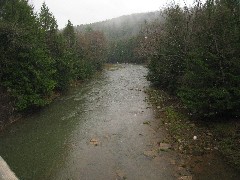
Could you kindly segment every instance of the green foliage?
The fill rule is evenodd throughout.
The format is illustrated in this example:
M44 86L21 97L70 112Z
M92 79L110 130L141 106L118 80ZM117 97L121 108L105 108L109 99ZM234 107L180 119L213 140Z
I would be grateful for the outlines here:
M44 2L41 11L38 15L33 12L33 8L29 5L27 0L17 0L15 1L1 1L0 6L0 70L0 86L5 88L15 101L15 109L20 110L29 109L33 107L40 107L44 106L52 101L53 93L57 91L65 90L69 87L70 81L74 81L78 79L84 79L97 70L100 69L103 61L96 58L98 54L104 54L103 48L100 41L96 41L93 48L95 56L94 60L90 59L91 56L86 52L87 48L83 48L82 43L78 39L70 20L63 32L59 32L57 22L53 15ZM86 47L91 46L87 43ZM100 37L104 40L104 36ZM95 48L101 46L101 48ZM103 55L98 56L102 57Z
M171 92L175 92L178 85L184 69L185 65L184 59L186 59L186 55L187 47L186 42L185 44L186 38L185 27L187 23L184 11L178 6L174 6L167 9L163 12L163 16L165 16L165 21L164 25L158 35L159 36L158 41L159 43L156 44L156 50L157 54L155 54L151 59L149 66L150 71L148 79Z
M160 40L150 45L154 46L155 55L151 56L151 60L149 64L149 74L148 78L153 82L155 82L165 89L179 96L187 107L194 113L203 116L215 116L221 114L227 114L234 115L239 114L240 102L240 55L239 51L240 43L240 6L239 1L234 0L230 1L221 0L219 1L208 1L202 5L199 3L194 7L190 9L186 8L182 9L177 6L170 7L164 11L165 22L161 24L161 28L157 29L154 38Z
M67 52L71 50L67 49L63 35L58 32L58 27L57 22L55 18L51 12L49 10L45 3L43 3L40 14L39 15L39 21L41 28L41 29L44 33L44 41L47 47L48 53L48 54L54 61L52 67L55 72L53 76L54 81L56 81L56 84L55 89L60 90L65 90L68 88L70 81L73 77L71 73L71 66L67 62L70 58L69 52Z
M30 106L43 106L49 103L48 99L56 83L51 78L53 72L50 67L52 63L51 59L47 55L44 44L41 40L43 36L39 29L37 21L32 9L27 3L28 2L23 0L21 1L8 1L3 7L3 14L1 18L0 32L1 40L1 69L1 85L6 87L8 90L16 100L16 105L17 109L22 110L27 108Z
M63 31L63 35L65 39L67 47L71 49L74 49L76 44L76 36L73 25L69 19L68 22L66 26Z

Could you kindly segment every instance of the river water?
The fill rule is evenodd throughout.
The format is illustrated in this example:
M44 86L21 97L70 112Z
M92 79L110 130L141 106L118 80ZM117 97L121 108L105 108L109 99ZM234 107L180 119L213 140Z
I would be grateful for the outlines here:
M145 87L149 85L144 76L147 74L147 70L143 66L133 65L122 65L122 66L106 70L97 78L79 87L74 88L66 95L59 98L53 103L39 112L26 118L6 130L0 137L0 154L6 161L20 179L115 179L119 178L138 179L159 179L160 176L166 179L173 179L173 173L165 159L160 162L152 162L151 158L144 155L144 151L151 150L155 132L151 127L142 123L154 120L154 114L145 101L146 95L143 91ZM162 170L158 171L161 166Z
M149 179L153 180L161 179L165 180L172 179L176 179L178 175L175 167L176 155L172 152L155 152L157 144L165 140L166 136L164 132L157 132L154 124L158 124L158 120L155 118L154 111L146 101L146 95L143 90L150 85L145 78L147 71L145 67L138 65L120 65L103 71L103 73L93 80L81 86L73 88L65 95L59 98L52 104L40 111L22 120L10 127L0 134L0 154L6 161L19 178L25 180L61 179L127 179L135 179L142 180Z

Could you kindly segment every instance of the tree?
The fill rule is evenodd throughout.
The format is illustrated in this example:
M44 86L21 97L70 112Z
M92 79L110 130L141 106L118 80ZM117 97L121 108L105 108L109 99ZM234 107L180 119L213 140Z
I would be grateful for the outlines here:
M29 6L27 0L18 0L14 1L6 1L2 8L2 12L0 31L1 40L0 45L1 72L1 86L5 86L15 99L15 105L18 110L22 110L34 106L43 106L49 102L49 98L55 85L55 83L52 78L53 72L51 68L52 62L45 51L46 49L43 39L43 35L40 30L36 17L31 6Z
M55 72L53 76L53 77L56 82L56 90L65 90L68 88L70 81L72 77L71 72L71 66L67 63L68 59L67 60L68 56L66 44L64 43L64 39L62 35L58 32L58 27L57 22L55 18L45 3L42 4L41 10L39 14L39 22L44 35L45 44L47 48L49 55L53 61L53 67L52 67Z
M205 116L228 115L233 115L240 114L239 107L240 109L240 85L240 56L239 52L240 42L239 40L240 36L240 24L239 18L240 16L239 1L228 1L222 0L220 1L208 1L202 6L195 7L192 29L192 41L188 64L185 74L183 77L183 82L178 94L191 111Z
M66 26L63 31L63 35L66 41L66 44L69 49L74 49L76 44L76 36L73 25L69 19L68 22Z
M53 56L57 56L58 54L58 34L58 27L57 22L55 18L49 10L49 9L44 2L43 4L39 15L39 21L41 28L43 31L45 35L45 42L47 46L50 51L50 54Z
M187 27L187 20L185 12L178 6L174 6L166 9L163 13L165 20L163 24L160 24L161 28L160 31L156 30L155 32L151 29L156 27L152 25L148 31L149 35L145 35L149 38L153 38L158 40L156 41L150 41L150 47L151 45L155 46L154 52L151 60L149 66L150 71L148 77L148 79L158 84L158 85L172 93L175 93L179 84L181 80L181 77L184 72L185 60L187 57L187 52L188 50L186 40L186 35L188 30L184 27Z

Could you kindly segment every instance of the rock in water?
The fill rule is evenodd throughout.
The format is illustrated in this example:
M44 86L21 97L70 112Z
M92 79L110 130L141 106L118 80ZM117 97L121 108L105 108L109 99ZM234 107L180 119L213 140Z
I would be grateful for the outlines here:
M160 143L160 145L159 150L164 151L165 151L171 148L171 145L166 143Z
M90 140L90 144L92 144L96 146L100 145L99 144L99 141L98 140L93 138L93 139Z

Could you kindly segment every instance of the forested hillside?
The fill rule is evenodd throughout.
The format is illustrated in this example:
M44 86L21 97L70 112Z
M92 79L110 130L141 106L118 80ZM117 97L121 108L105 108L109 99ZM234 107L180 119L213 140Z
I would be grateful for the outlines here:
M82 25L78 25L75 27L77 31L82 32L86 31L90 29L96 30L100 31L104 33L108 41L112 41L128 39L138 35L140 31L143 27L145 23L154 21L160 17L160 11L155 11L157 12L140 13L128 15L120 16L122 17L114 18L112 19L94 23Z
M158 21L162 21L162 16L160 15L160 11L154 11L156 12L140 13L129 15L127 15L100 22L84 25L79 25L75 27L78 32L85 32L91 30L95 30L103 32L108 42L108 48L107 61L111 63L123 62L134 63L143 63L146 61L138 55L138 51L139 35L146 25Z

